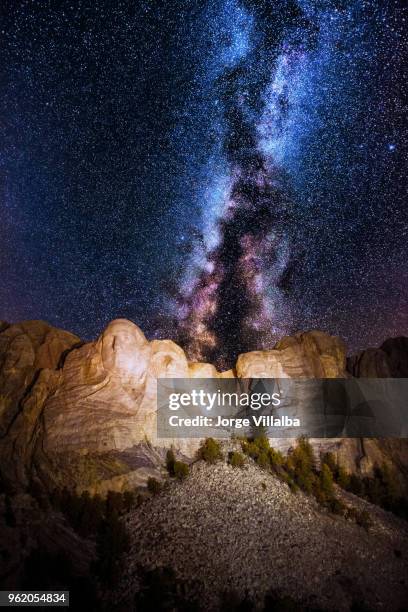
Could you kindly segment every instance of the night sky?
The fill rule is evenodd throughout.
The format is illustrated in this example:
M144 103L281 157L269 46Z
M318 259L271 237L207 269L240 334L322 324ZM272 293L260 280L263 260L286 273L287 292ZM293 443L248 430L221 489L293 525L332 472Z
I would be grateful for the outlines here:
M214 361L226 367L239 352L273 345L282 335L315 328L343 336L350 351L380 343L387 337L408 334L408 204L407 200L408 122L408 10L405 2L322 0L210 0L104 1L3 0L1 18L0 204L0 320L42 319L91 340L112 319L125 316L139 325L148 337L171 337L181 342L193 359Z

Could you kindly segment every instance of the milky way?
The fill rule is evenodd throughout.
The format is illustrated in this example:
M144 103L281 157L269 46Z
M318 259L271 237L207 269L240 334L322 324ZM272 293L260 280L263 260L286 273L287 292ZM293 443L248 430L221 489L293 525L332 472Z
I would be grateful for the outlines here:
M292 224L291 201L283 165L278 160L272 146L284 135L292 108L290 99L294 67L316 43L316 29L299 6L290 2L269 4L261 3L254 4L254 16L238 4L229 4L229 13L248 24L248 30L239 32L241 44L236 44L236 62L229 56L224 70L218 77L213 86L223 112L222 154L223 170L228 172L228 187L220 203L219 215L214 225L205 229L210 236L217 235L216 244L207 252L203 252L204 267L198 266L197 277L185 289L180 298L179 315L181 322L180 340L187 348L192 359L224 362L233 359L240 351L271 346L290 326L290 311L283 294L291 261L290 233ZM264 27L260 31L256 27L259 19Z
M0 318L12 321L38 317L92 339L112 318L125 317L137 322L149 337L170 336L183 344L192 359L209 359L227 368L239 352L272 345L280 336L315 327L343 337L351 350L378 344L386 337L408 333L407 154L407 10L403 2L353 1L180 0L176 3L85 0L42 3L23 1L4 2L1 35L2 72L0 173L2 222L0 229Z
M218 213L205 228L205 235L192 258L193 274L189 273L177 301L177 312L180 323L180 339L193 359L216 361L221 365L231 364L239 351L272 346L282 335L310 326L336 331L344 309L349 313L354 299L345 305L345 296L358 290L361 278L350 292L357 266L367 265L362 252L361 261L350 266L350 276L343 278L342 296L333 307L330 296L322 296L334 275L327 277L326 264L310 265L317 253L322 258L322 244L315 245L313 232L321 231L329 260L345 256L326 236L335 233L334 239L348 241L347 224L355 233L355 214L336 226L339 213L345 218L348 206L339 177L323 178L328 158L340 148L337 141L348 134L341 131L343 117L333 116L340 123L338 136L329 114L339 105L349 124L354 124L361 99L359 78L374 76L368 67L375 62L377 48L373 46L374 24L386 23L386 13L371 3L352 3L347 7L337 3L239 2L226 5L230 22L247 23L247 29L241 29L238 41L231 25L230 45L235 51L235 58L220 51L220 68L212 92L222 110L222 130L219 137L223 144L220 162L223 176L227 175L226 185L217 202ZM331 216L329 227L321 224L321 210L316 210L309 190L324 189L338 189L334 203L327 202L326 216ZM308 317L306 297L310 292L302 277L304 264L313 273L320 307L318 316ZM356 207L360 202L359 187L349 183L356 179L355 160L339 155L335 162L341 166ZM329 128L332 132L328 146L335 151L320 151L310 182L306 181L310 143L321 142ZM208 192L201 203L204 218L213 198ZM405 317L406 311L398 301L400 286L397 290L396 316ZM396 145L390 141L383 153L395 153ZM376 145L369 140L359 145L360 150ZM365 122L361 116L359 128L365 132ZM326 323L333 313L337 320ZM372 221L370 212L363 221ZM351 259L357 251L354 244Z

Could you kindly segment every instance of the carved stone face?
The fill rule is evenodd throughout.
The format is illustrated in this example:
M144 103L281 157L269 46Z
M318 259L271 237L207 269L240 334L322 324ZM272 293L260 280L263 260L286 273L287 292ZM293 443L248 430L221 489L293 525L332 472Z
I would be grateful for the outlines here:
M245 378L284 378L287 376L284 372L282 365L279 360L279 352L275 351L266 351L254 351L249 353L241 354L238 359L236 368L237 370L238 377Z
M133 323L125 319L118 319L111 322L102 335L99 341L103 365L105 370L109 371L112 375L120 378L123 384L130 384L136 386L144 383L150 355L150 348L149 343L140 329Z
M188 363L183 349L170 340L155 340L151 342L152 352L152 356L149 371L155 378L169 378L188 377Z

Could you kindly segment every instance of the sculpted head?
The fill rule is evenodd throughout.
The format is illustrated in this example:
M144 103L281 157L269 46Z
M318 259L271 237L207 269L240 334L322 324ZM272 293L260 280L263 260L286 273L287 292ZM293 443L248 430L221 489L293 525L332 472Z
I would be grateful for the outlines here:
M136 385L144 382L145 377L150 356L150 346L142 331L133 323L125 319L118 319L111 322L100 337L98 343L101 354L104 369L108 371L113 375L119 377L123 383Z
M155 340L151 342L152 354L149 371L155 378L171 378L188 377L188 364L186 356L182 348L172 341L170 340Z
M255 351L239 355L236 366L237 374L239 378L282 378L286 377L279 359L279 352L272 350L266 350L262 351Z

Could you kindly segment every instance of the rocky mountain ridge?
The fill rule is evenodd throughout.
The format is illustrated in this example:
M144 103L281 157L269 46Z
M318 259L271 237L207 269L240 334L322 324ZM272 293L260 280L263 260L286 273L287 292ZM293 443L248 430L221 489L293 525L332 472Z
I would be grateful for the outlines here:
M165 448L171 441L156 439L156 380L160 377L289 377L342 378L350 376L408 376L408 338L389 340L376 350L370 349L347 361L345 347L341 339L318 331L300 333L281 339L272 350L255 351L239 355L234 370L219 373L212 364L189 362L182 348L170 340L148 340L137 326L128 320L118 319L110 323L95 342L83 343L77 336L39 321L30 321L9 325L0 323L0 458L2 479L14 487L26 487L34 480L38 480L47 487L63 486L103 493L110 488L119 490L143 484L149 476L161 477ZM397 441L355 440L315 441L315 445L333 449L349 471L369 472L377 461L390 460L403 469L408 465L406 440ZM186 457L192 457L197 446L197 440L181 440L174 443Z

